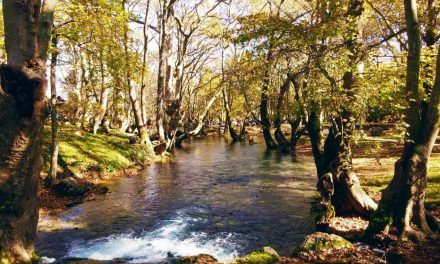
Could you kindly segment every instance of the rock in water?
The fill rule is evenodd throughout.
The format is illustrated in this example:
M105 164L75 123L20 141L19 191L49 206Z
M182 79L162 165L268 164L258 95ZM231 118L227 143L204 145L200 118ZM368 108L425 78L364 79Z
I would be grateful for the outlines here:
M264 247L262 248L257 250L243 257L240 257L236 259L231 263L235 264L270 264L274 263L279 260L279 256L278 254L273 248L269 247Z
M196 256L181 257L168 262L168 263L177 264L215 264L219 263L217 259L210 255L206 254L200 254Z
M349 241L337 235L320 232L316 232L307 236L300 246L299 246L293 251L294 255L297 255L302 252L316 251L341 248L347 247L351 247L353 245Z

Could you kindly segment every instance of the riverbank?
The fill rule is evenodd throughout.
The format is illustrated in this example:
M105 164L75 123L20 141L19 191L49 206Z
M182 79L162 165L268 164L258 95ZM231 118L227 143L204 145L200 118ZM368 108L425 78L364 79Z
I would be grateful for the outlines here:
M135 174L146 166L155 157L150 157L140 144L129 144L130 139L130 135L114 131L105 134L103 133L93 134L80 129L74 126L62 124L59 129L59 147L58 170L57 172L59 179L72 179L82 190L77 194L62 193L53 188L46 188L43 183L49 169L51 138L51 133L49 128L45 128L43 154L44 168L41 174L41 183L38 193L40 201L40 216L56 213L71 207L82 202L96 199L107 192L107 185L116 179L122 177L127 177Z

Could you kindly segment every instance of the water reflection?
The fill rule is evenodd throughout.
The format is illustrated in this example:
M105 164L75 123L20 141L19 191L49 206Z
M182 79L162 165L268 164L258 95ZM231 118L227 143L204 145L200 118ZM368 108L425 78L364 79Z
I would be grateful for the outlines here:
M107 259L118 257L130 259L135 262L164 258L168 251L177 254L195 254L203 252L209 253L223 260L228 260L239 254L244 254L259 247L268 245L285 254L308 233L313 230L310 212L310 202L314 193L315 178L313 164L309 158L297 157L297 162L292 162L292 157L278 152L267 152L263 144L249 145L245 143L230 144L221 137L194 141L176 151L174 157L169 162L151 164L140 175L120 180L111 187L111 192L102 200L87 202L60 215L75 224L81 224L79 229L65 229L39 234L37 248L41 255L58 258L66 255ZM74 212L75 216L68 218Z

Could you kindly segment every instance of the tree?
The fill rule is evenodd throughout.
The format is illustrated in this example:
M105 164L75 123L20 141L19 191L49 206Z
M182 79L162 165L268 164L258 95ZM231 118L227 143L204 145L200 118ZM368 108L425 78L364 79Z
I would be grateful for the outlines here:
M52 23L40 23L40 18L48 15L54 12L54 5L50 8L42 8L42 0L31 0L24 3L11 0L4 0L3 5L5 28L5 41L7 57L7 64L1 66L0 121L1 125L0 134L0 202L0 258L8 262L30 262L33 253L38 219L37 188L42 165L41 151L43 123L47 114L45 95L46 89L45 62L47 50L40 48L48 46L50 34L44 34L39 39L39 33L45 31L50 32Z
M49 170L48 175L45 180L48 186L52 185L55 181L57 177L58 159L59 150L58 135L58 128L57 105L56 77L56 68L58 52L57 47L58 38L55 34L52 38L52 45L53 50L51 54L50 75L51 99L51 130L52 134L51 155L50 166Z
M408 102L406 116L407 130L403 152L399 160L395 164L394 177L384 191L377 209L371 218L366 234L370 236L386 230L392 225L397 229L401 237L411 237L417 239L421 239L432 234L434 229L438 229L438 225L433 217L426 214L424 204L427 182L427 166L432 149L440 128L440 49L437 56L435 80L432 87L425 87L420 91L420 74L421 70L420 63L421 58L422 38L418 13L417 0L404 0L405 13L408 39L408 48L406 78L404 94ZM412 224L417 227L413 229ZM433 39L431 35L428 39Z
M126 80L129 92L129 95L133 112L136 127L138 131L140 138L141 142L149 151L150 155L154 155L154 151L153 146L150 140L148 131L146 125L142 116L142 104L141 106L142 99L140 100L138 99L137 94L135 87L132 83L132 68L130 64L131 61L137 61L130 56L129 45L128 30L128 24L126 24L123 29L123 41L124 51ZM126 11L126 1L124 0L122 2L122 10ZM142 72L142 82L144 77ZM141 92L141 98L144 94ZM148 45L145 42L144 45ZM144 55L144 61L145 59L145 53ZM142 70L144 72L144 66ZM143 88L141 86L141 91ZM143 86L143 83L140 85Z

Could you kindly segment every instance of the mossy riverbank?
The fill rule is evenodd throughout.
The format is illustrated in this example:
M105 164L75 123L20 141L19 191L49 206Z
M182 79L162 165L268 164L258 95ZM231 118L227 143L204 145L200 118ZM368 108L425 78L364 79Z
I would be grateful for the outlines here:
M57 174L60 179L72 178L86 188L84 195L72 196L59 194L55 190L47 188L42 185L39 189L40 203L40 207L42 214L49 214L69 207L88 199L95 199L101 194L105 193L107 189L106 185L110 183L116 178L129 176L135 174L155 158L150 156L143 146L138 144L129 144L130 135L114 131L107 133L103 133L93 134L80 129L74 126L61 124L59 131L59 146L58 169ZM44 140L44 150L43 154L44 166L41 176L42 180L46 176L49 169L51 138L51 132L49 127L45 127Z

